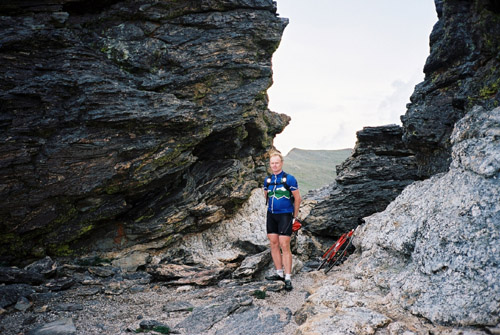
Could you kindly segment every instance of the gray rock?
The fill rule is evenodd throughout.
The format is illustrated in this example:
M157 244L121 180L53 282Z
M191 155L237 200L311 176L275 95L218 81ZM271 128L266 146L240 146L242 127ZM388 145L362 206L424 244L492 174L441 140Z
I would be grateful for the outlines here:
M45 287L52 291L59 291L68 289L74 285L76 281L72 278L64 277L62 278L58 278L51 280L45 284Z
M485 112L481 107L476 107L456 124L456 127L451 137L451 142L453 146L452 156L453 160L451 168L456 169L464 169L487 178L495 178L500 170L500 151L498 139L500 128L500 117L497 109L490 112Z
M495 22L495 11L486 4L474 5L457 1L444 2L437 0L436 5L440 18L430 37L431 52L424 70L426 74L425 81L416 87L406 113L402 118L403 126L396 135L397 127L367 127L358 133L358 140L353 156L337 167L337 182L326 200L313 196L318 202L305 221L309 230L317 235L329 235L337 238L344 232L357 226L363 217L381 211L412 181L425 179L436 173L447 171L451 160L451 133L455 123L476 105L491 108L498 105L500 98L497 80L500 75L498 61L490 54L496 54L496 43L492 42L500 29L499 23L491 24L485 22Z
M222 328L216 331L214 335L225 335L254 334L267 334L284 333L284 327L288 325L291 320L292 315L291 310L285 307L276 310L258 307L252 307L241 312L232 314L231 318L227 319Z
M99 277L103 277L104 278L113 276L116 272L116 268L108 267L92 266L94 267L89 267L88 270L90 273L95 275Z
M101 292L103 290L99 287L81 287L83 288L79 288L77 294L80 296L94 296Z
M175 326L175 329L184 329L186 334L201 334L208 330L216 323L222 320L240 307L240 303L235 299L226 299L225 301L201 307L194 308L193 312L185 319Z
M386 328L395 331L413 331L417 333L429 333L443 332L446 325L449 332L482 334L485 327L499 325L500 265L500 163L497 159L500 149L500 107L489 111L479 107L474 109L457 123L451 136L453 160L447 173L438 174L426 180L416 182L407 187L384 211L365 218L366 223L356 229L354 241L357 250L334 276L312 294L297 315L301 324L300 329L322 333L370 333L371 329ZM345 324L346 320L360 320L349 324ZM364 311L352 306L363 306Z
M336 238L359 225L364 217L383 210L408 185L418 179L418 170L413 152L406 148L402 140L403 129L395 125L389 125L378 127L366 127L361 131L357 132L357 142L352 155L338 167L336 180L329 189L330 193L328 197L312 197L317 200L304 220L304 229L320 236L330 236Z
M21 297L27 297L34 293L35 291L33 287L25 284L14 284L8 285L0 286L0 308L4 308L11 305L15 304Z
M408 309L437 323L462 325L495 324L499 322L497 297L500 293L500 286L497 279L500 275L499 263L500 259L500 237L498 233L500 226L500 180L496 177L500 171L500 162L494 158L500 154L500 108L487 112L477 107L458 123L452 136L454 160L448 173L437 175L428 180L410 186L382 213L366 218L367 224L358 232L361 236L360 247L366 251L383 246L391 250L395 256L411 259L412 263L396 277L389 279L387 285L394 287L393 292ZM406 296L413 296L410 304Z
M59 320L49 323L34 329L27 332L27 335L73 335L78 333L72 319L70 318L64 318Z
M24 312L32 306L32 302L27 299L26 297L22 296L21 296L16 303L14 307L16 310Z
M76 303L61 303L51 308L52 310L57 311L67 311L71 312L76 311L83 310L83 305Z
M159 265L152 265L148 266L147 270L156 280L163 281L167 284L174 285L190 285L192 284L200 286L214 285L218 283L220 279L224 277L228 274L228 270L223 268L204 268L200 267L176 264L161 264Z
M332 314L327 317L325 315L315 318L314 323L314 329L321 331L321 334L337 335L352 334L373 334L374 330L383 328L390 323L391 319L385 315L364 307L353 306L353 307L344 308L338 313Z
M162 309L163 311L168 313L175 312L180 312L191 311L195 308L194 307L190 302L183 301L179 301L181 302L174 302L170 304L166 305L164 305Z
M44 276L49 278L55 275L57 271L57 263L54 261L48 256L46 256L46 257L31 264L25 267L24 269L31 272L35 272L44 275Z
M23 269L20 269L16 267L0 267L0 283L11 284L31 284L35 285L43 283L45 281L45 277L40 273Z
M283 290L285 285L283 281L268 281L263 285L264 291L277 292L281 291Z
M403 117L403 143L415 154L414 162L417 166L417 179L431 178L410 185L382 212L364 218L365 222L355 233L356 254L334 274L335 279L327 282L310 297L299 313L301 326L296 333L305 334L310 332L329 333L341 328L341 322L335 316L353 306L365 306L384 316L390 316L390 322L379 325L381 333L457 333L480 334L485 332L484 327L499 327L498 281L499 209L499 110L493 108L500 102L498 57L498 41L499 23L495 18L498 14L498 7L486 2L442 1L435 0L439 19L430 36L431 53L424 68L426 76L424 82L416 86L406 113ZM331 197L339 199L338 203L331 202L318 210L315 215L318 221L342 220L327 214L330 207L342 207L346 196L342 190L333 189ZM366 314L361 323L362 328L345 330L356 333L369 334L380 331L369 324L372 317ZM352 174L353 179L363 180L367 173ZM394 171L402 167L398 162ZM477 104L485 109L474 108ZM394 169L388 164L387 170Z
M147 273L142 271L137 271L139 272L128 273L124 273L123 276L124 279L131 281L138 285L145 285L150 283L151 282L152 276L151 275Z
M61 24L65 23L69 16L69 13L65 12L56 12L52 14L52 19L56 21Z
M219 223L200 233L195 233L187 235L180 241L174 244L165 253L162 257L166 262L172 262L188 264L193 263L199 263L213 267L224 267L228 268L232 271L248 256L259 253L270 248L265 229L265 212L266 214L265 201L261 188L253 190L248 200L244 203L242 207L234 216Z
M122 272L135 272L138 267L145 266L149 261L151 257L148 253L140 252L134 252L124 257L119 259L117 259L112 261L112 265L121 269Z
M475 104L490 109L496 107L500 98L498 79L500 75L499 61L495 56L498 52L499 41L495 38L500 30L500 25L495 19L498 14L498 7L493 6L488 2L436 1L436 7L439 17L430 36L430 54L424 67L425 80L416 86L408 104L406 114L401 117L404 129L403 139L408 146L415 151L420 174L424 177L448 170L451 159L451 145L450 138L455 122L462 118Z
M121 281L112 281L108 283L107 283L105 287L104 288L104 293L110 295L121 295L125 290L129 288L129 283L125 283Z
M254 255L250 256L244 259L242 263L233 273L233 278L251 278L257 273L265 269L271 260L271 255L269 250L267 250Z

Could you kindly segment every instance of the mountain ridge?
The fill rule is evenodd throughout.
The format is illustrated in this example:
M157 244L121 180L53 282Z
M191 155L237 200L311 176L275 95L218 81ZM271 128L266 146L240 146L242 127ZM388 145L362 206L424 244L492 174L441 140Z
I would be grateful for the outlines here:
M336 170L337 165L339 165L351 155L353 149L344 149L328 150L322 149L316 150L308 149L292 148L284 158L284 170L296 177L299 183L299 187L301 194L305 194L312 190L326 186L334 181L337 175Z

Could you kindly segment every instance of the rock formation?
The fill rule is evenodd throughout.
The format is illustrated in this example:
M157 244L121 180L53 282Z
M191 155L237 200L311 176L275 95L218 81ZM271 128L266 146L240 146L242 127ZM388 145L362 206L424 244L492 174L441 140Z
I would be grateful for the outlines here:
M457 123L451 138L453 159L449 171L409 185L384 211L365 218L366 222L356 230L354 243L357 249L341 269L322 282L296 315L297 322L301 324L296 334L391 334L395 333L420 334L434 333L445 334L498 334L500 330L500 265L500 108L489 111L477 106Z
M0 333L4 335L25 334L35 335L50 334L95 334L124 335L132 333L173 334L204 334L208 335L269 334L283 335L292 333L296 327L292 315L301 305L306 287L300 287L286 294L280 293L284 286L284 282L257 281L243 282L231 280L218 280L216 285L197 287L203 277L202 273L193 280L158 282L153 276L140 270L132 273L124 272L102 260L95 260L86 264L60 264L47 257L22 269L0 268L0 274L9 274L0 278L0 282L7 284L0 286ZM14 278L18 284L8 284ZM43 272L43 276L34 271ZM185 275L178 271L176 275Z
M406 148L402 140L403 129L395 124L381 127L366 127L361 131L357 132L357 142L352 155L347 160L337 167L337 175L336 182L330 186L328 196L322 199L310 192L306 198L319 201L305 218L305 229L316 235L337 237L358 225L364 217L383 210L407 186L418 178L416 161L413 152Z
M3 2L0 6L0 58L1 66L0 95L1 126L0 143L0 261L7 262L50 255L67 256L90 250L106 251L142 245L142 249L163 248L180 239L183 234L202 230L234 214L266 173L262 156L271 146L273 137L285 127L289 117L268 111L266 90L272 83L271 56L278 45L287 20L276 17L276 5L271 0L185 1L95 1L85 0L35 1L25 2Z
M66 333L123 334L156 330L214 335L268 332L281 335L344 334L500 334L500 252L500 115L499 98L499 3L495 0L436 0L439 21L433 30L425 82L417 86L401 126L368 127L359 132L354 155L339 167L337 183L321 191L304 207L305 226L297 238L298 255L313 257L315 238L338 234L362 222L355 234L356 253L326 275L318 271L296 274L294 281L306 278L307 287L297 285L291 293L282 294L283 283L258 281L270 260L263 231L263 199L255 188L265 174L263 154L270 146L274 135L284 127L288 117L268 112L265 92L271 81L270 56L278 44L286 20L277 18L275 6L267 0L149 1L31 1L14 5L2 3L0 21L1 88L0 223L2 261L31 257L43 258L23 268L0 266L0 332L10 335L28 331L34 335L58 326ZM97 253L57 263L44 254L65 255L92 249ZM329 208L350 204L341 212ZM317 285L305 293L312 279Z
M471 110L472 106L479 105L489 109L497 107L500 99L500 68L498 64L500 57L500 19L500 6L497 0L477 0L471 1L455 0L451 1L435 0L439 19L430 36L430 54L424 67L425 80L417 86L411 97L406 114L402 118L404 133L403 138L408 147L415 151L421 177L427 177L435 173L447 171L451 159L450 152L450 135L455 123Z

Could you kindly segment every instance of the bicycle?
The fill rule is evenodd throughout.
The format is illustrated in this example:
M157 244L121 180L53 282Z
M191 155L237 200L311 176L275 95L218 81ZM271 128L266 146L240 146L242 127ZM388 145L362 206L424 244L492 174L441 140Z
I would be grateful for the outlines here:
M322 269L326 264L325 271L325 275L336 265L340 264L346 258L348 250L352 243L354 229L349 231L349 232L342 234L340 238L323 254L322 258L323 260L318 267L317 270Z

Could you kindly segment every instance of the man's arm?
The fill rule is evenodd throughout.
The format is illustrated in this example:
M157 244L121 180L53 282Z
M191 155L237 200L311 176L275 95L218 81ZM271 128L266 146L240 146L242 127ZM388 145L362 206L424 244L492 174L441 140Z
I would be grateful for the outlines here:
M293 217L296 218L299 212L299 207L302 200L300 195L300 191L298 189L296 190L291 191L294 197L294 210Z

